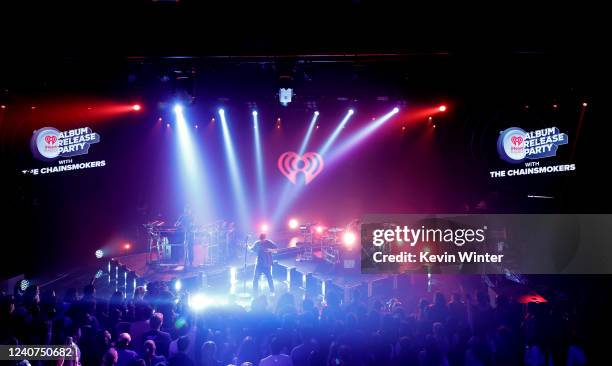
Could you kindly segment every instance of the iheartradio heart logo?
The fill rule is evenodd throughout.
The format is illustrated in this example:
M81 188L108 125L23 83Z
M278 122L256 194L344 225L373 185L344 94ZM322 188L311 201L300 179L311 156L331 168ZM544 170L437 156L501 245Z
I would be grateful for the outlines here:
M319 154L312 152L308 152L300 156L296 153L292 151L281 154L278 160L278 168L280 171L291 183L296 184L297 180L297 174L301 172L304 174L305 180L305 184L309 184L316 176L320 174L324 166L323 158Z
M48 135L44 137L45 142L48 144L52 145L56 143L57 141L57 136L49 135Z
M516 135L511 137L511 141L515 146L519 146L523 141L523 137L521 136Z

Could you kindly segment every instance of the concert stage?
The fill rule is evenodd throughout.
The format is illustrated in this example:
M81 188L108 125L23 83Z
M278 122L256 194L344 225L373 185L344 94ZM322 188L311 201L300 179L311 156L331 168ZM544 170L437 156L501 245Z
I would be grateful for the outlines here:
M307 295L313 297L324 296L325 292L332 289L343 294L345 301L349 301L355 291L360 291L365 295L372 296L381 288L397 290L403 276L373 275L364 275L359 273L358 260L352 259L333 264L325 260L320 249L313 250L311 259L303 259L303 247L288 247L281 250L274 258L272 273L277 293L289 291L302 296ZM213 293L228 291L230 295L240 293L252 293L252 281L256 257L250 251L245 259L243 253L228 259L227 263L214 265L198 265L187 269L183 264L171 265L161 265L147 264L147 253L140 253L114 258L120 266L124 265L128 271L133 271L139 285L145 282L161 281L174 284L179 279L183 286L198 287ZM260 285L260 293L268 293L265 277L261 276ZM199 253L202 249L195 246L195 263L201 262ZM115 283L112 279L110 288L125 288L121 281ZM100 278L108 280L108 269ZM133 289L133 284L127 284L127 291Z

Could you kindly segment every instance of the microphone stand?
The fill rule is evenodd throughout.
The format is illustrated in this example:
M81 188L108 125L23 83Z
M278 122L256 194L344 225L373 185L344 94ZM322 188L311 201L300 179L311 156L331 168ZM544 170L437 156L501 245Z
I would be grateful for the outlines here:
M247 280L246 273L247 265L248 247L248 243L250 236L251 235L247 235L245 240L244 247L244 255L243 276L243 292L239 294L236 295L244 301L248 301L248 300L251 296L247 291Z

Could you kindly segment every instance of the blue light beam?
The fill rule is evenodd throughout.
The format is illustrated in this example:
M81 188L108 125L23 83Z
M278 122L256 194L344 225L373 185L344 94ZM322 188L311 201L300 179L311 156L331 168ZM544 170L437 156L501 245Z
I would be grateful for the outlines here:
M325 156L325 155L331 147L342 131L348 122L350 118L354 113L354 109L350 109L347 113L343 119L336 128L326 141L322 147L318 151L320 155Z
M221 123L225 150L227 163L230 175L230 179L234 195L237 213L239 218L240 224L244 229L248 229L249 225L248 215L247 214L248 210L246 202L246 198L241 178L239 165L237 159L226 117L224 109L219 109L218 113L221 119Z
M177 139L181 165L181 178L186 201L192 208L195 215L198 219L207 220L212 218L211 208L213 205L206 201L209 197L206 190L206 182L204 177L201 172L205 170L202 163L198 157L198 149L189 129L189 125L186 120L183 109L181 105L177 105L173 108L176 116L176 123Z
M329 166L335 160L339 158L354 147L364 140L387 122L392 117L399 112L399 108L395 107L394 109L361 129L352 135L340 145L335 148L326 158L326 165Z
M318 119L319 113L318 111L315 111L312 118L310 123L306 134L303 140L298 153L301 156L305 151L314 129L315 128L317 119Z
M276 226L281 217L285 212L290 202L292 202L296 198L303 188L299 186L295 187L294 188L290 182L286 182L284 186L272 218L273 225ZM318 153L323 156L330 148L348 122L350 118L354 113L354 109L349 109L344 117L326 141L323 146L319 149ZM313 128L316 126L316 119L319 117L316 111L311 124L300 149L300 156L305 152L307 143Z
M397 107L388 113L365 126L351 135L340 145L324 156L325 165L325 169L329 170L331 164L337 161L347 152L364 140L387 122L392 117L400 111ZM304 188L302 185L290 191L286 190L284 195L280 201L273 218L273 222L277 222L299 195ZM330 136L324 146L319 152L323 156L322 150L328 150L331 143L327 146L329 141L333 142L337 137L342 125L346 123L352 114L350 110L346 117L338 126L331 136L336 135L333 138Z
M260 137L260 133L258 119L258 114L257 110L252 112L253 120L254 142L256 163L257 185L258 196L260 216L264 217L267 211L265 185L264 177L263 158L263 154Z

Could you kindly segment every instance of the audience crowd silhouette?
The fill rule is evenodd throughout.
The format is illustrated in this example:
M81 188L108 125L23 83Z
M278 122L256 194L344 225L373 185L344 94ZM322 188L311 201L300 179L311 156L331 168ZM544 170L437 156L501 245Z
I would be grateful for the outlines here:
M20 361L18 365L37 364L104 366L223 366L227 365L258 366L367 366L372 365L413 366L518 366L585 365L587 360L574 314L558 310L551 304L518 304L499 294L492 307L489 294L480 291L473 297L454 293L448 302L444 293L436 292L431 299L421 299L415 309L408 308L397 299L368 301L358 291L350 302L343 304L340 294L331 291L320 304L308 298L298 302L291 293L280 294L273 305L265 295L254 298L249 311L238 305L226 305L195 311L188 306L183 296L176 296L163 282L152 282L145 287L139 287L128 296L117 290L108 300L99 298L93 285L86 285L80 295L76 289L69 289L61 299L51 292L41 294L37 286L31 284L22 295L2 295L0 317L0 343L11 345L31 344L40 345L64 344L73 347L79 359L54 361Z

